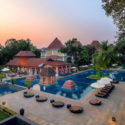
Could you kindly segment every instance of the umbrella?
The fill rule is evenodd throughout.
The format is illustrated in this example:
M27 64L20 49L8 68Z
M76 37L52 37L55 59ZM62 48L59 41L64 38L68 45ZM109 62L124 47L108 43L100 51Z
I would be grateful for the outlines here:
M89 64L92 66L93 66L93 64Z
M87 65L85 65L85 67L90 67Z
M106 77L104 78L100 78L102 79L97 81L99 82L102 82L104 84L109 84L112 80L112 79Z
M9 69L5 67L6 68L4 68L0 71L10 71L10 69Z
M110 81L108 82L112 81L112 79L107 77L103 77L105 78L101 78L101 80Z
M84 66L79 66L82 67L88 67L88 65L82 65Z
M86 67L84 64L83 66L79 66L82 67Z
M112 66L117 66L119 64L112 64Z
M72 69L76 69L78 67L71 67Z
M97 82L90 85L91 87L96 88L103 88L105 85L97 81Z

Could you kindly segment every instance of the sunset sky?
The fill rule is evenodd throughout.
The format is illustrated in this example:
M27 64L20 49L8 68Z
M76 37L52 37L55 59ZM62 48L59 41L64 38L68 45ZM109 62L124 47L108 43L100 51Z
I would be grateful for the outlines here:
M102 4L101 0L0 0L0 42L3 46L7 39L14 38L18 40L19 39L25 39L29 38L33 44L39 48L46 47L57 37L62 43L64 43L70 39L75 38L76 38L84 45L89 44L94 40L102 41L103 40L107 40L111 43L116 40L114 37L116 34L117 29L115 25L113 24L113 20L105 15L105 11L102 8Z

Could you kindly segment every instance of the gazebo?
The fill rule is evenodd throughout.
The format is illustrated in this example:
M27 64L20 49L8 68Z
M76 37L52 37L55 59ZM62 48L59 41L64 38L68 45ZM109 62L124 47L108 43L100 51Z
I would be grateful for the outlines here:
M46 65L46 67L45 65L43 69L40 73L40 84L50 85L56 83L56 79L55 75L56 73L52 66L48 65Z

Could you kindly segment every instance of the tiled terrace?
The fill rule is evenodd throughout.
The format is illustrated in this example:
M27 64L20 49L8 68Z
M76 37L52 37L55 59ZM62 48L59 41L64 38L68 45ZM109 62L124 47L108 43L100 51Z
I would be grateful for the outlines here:
M17 112L18 114L20 108L24 108L25 110L25 117L26 117L31 120L36 122L41 125L125 125L125 117L124 119L125 113L124 109L125 105L125 83L121 81L118 85L114 85L117 87L112 92L108 98L109 99L104 99L95 97L94 94L99 90L95 90L79 101L77 101L70 99L42 92L38 91L32 89L27 91L34 93L36 95L46 96L48 99L48 101L42 103L38 102L36 102L35 97L29 98L28 99L23 97L23 92L27 90L25 90L12 94L7 95L0 97L0 104L2 101L6 101L6 106L11 109ZM66 107L66 103L67 105L69 103L75 105L82 106L84 110L83 113L79 114L74 114L69 111ZM50 101L52 99L53 99L65 102L65 106L61 108L55 108L51 106ZM102 101L102 105L100 106L93 106L89 104L89 100L94 99L100 99ZM112 122L111 119L112 116L115 116L117 121L116 123Z

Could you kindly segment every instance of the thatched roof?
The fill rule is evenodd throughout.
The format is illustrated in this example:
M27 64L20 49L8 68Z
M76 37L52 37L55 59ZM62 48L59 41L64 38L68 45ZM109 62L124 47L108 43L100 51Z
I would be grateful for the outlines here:
M41 72L40 75L47 76L52 76L56 74L55 70L50 66L48 65L44 67Z

